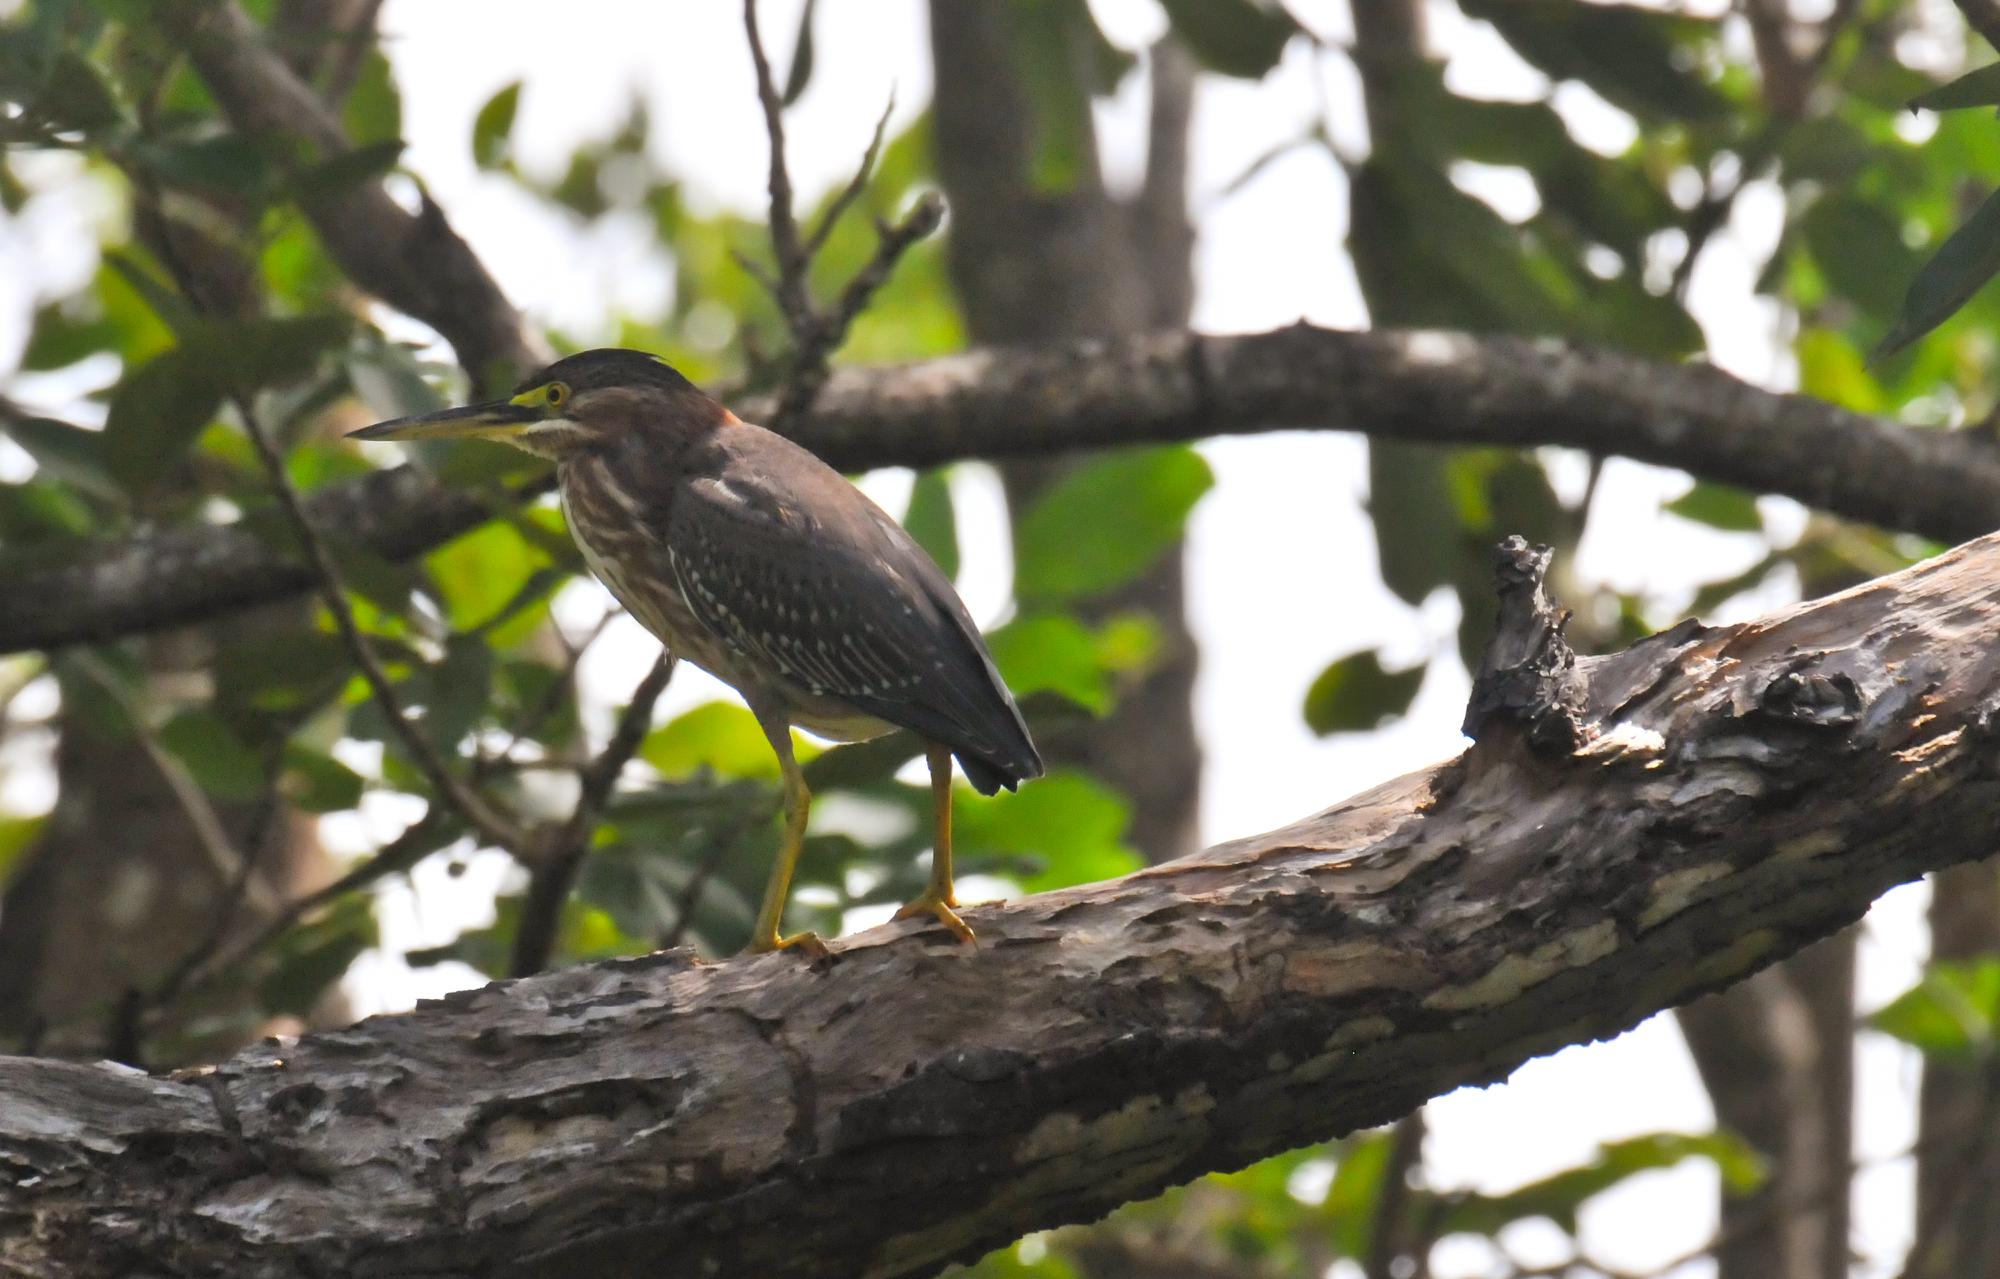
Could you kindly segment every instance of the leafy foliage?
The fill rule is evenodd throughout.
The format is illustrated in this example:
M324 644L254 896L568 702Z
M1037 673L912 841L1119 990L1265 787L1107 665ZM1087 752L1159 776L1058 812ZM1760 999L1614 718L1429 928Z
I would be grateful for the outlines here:
M1316 75L1342 59L1366 87L1370 151L1337 157L1351 179L1345 242L1374 322L1568 337L1678 361L1708 350L1685 301L1696 261L1747 189L1776 195L1782 232L1756 287L1791 318L1799 390L1862 412L1911 415L1944 428L1991 418L2000 132L1982 109L2000 101L1992 66L1940 85L1896 5L1868 4L1828 33L1805 110L1778 112L1723 22L1598 0L1459 0L1548 83L1505 102L1463 90L1438 59L1322 44L1269 0L1164 0L1170 27L1209 71L1254 81L1309 50ZM438 407L472 380L363 305L303 209L394 171L404 156L402 93L380 48L316 77L352 146L329 155L238 133L146 8L126 0L37 0L0 30L0 203L10 215L59 209L57 181L88 183L112 204L96 269L62 297L36 297L19 365L0 377L0 427L11 447L0 484L0 557L72 555L90 538L221 521L289 545L233 403L241 395L274 428L294 482L307 491L368 474L376 462L336 438L365 420ZM407 564L375 560L327 528L361 623L428 738L494 799L540 820L603 728L575 705L573 656L554 632L555 600L589 591L554 504L514 512ZM144 641L107 641L90 653L142 710L135 717L66 661L49 663L68 721L117 738L142 734L215 805L346 817L402 796L434 800L324 615L308 608L215 635L200 672L150 681ZM1372 1256L1385 1220L1423 1247L1447 1229L1491 1235L1528 1217L1574 1232L1581 1205L1644 1171L1705 1159L1735 1192L1757 1185L1757 1158L1725 1134L1652 1134L1609 1145L1584 1164L1501 1194L1429 1187L1382 1131L1288 1155L1124 1211L1097 1237L1065 1232L986 1259L978 1275L1078 1276L1087 1239L1188 1248L1240 1275L1291 1275ZM759 728L735 702L710 702L653 726L608 806L560 923L555 963L641 951L669 941L725 952L742 942L775 848L776 772ZM658 312L613 315L558 342L644 346L712 386L768 386L781 322L737 257L759 255L764 229L754 217L706 208L647 146L655 126L642 104L547 173L521 163L516 126L543 105L517 82L483 103L463 144L494 189L559 223L637 227L673 279ZM1214 475L1194 448L1105 454L1050 485L1016 519L1015 611L992 638L999 666L1044 728L1110 712L1159 657L1160 630L1141 614L1101 615L1085 601L1134 580L1178 542ZM1383 581L1406 603L1457 594L1461 656L1482 646L1490 543L1507 532L1557 544L1567 565L1600 500L1595 485L1557 486L1543 457L1503 450L1433 451L1380 442L1370 452L1369 501ZM871 743L799 749L822 805L804 860L797 922L826 929L915 893L930 840L928 790L908 767L921 744L901 733ZM1096 775L1066 767L1016 794L959 796L963 869L1035 892L1131 870L1130 801ZM1007 0L1007 47L1029 91L1031 184L1057 202L1097 163L1091 111L1141 60L1105 36L1084 0ZM380 934L370 894L341 895L228 973L224 1020L246 1031L271 1015L307 1015ZM966 345L941 244L911 251L853 329L844 359L918 359ZM2000 967L1937 965L1873 1024L1941 1061L1987 1062L2000 1018ZM1812 589L1897 565L1918 549L1866 530L1818 526L1695 595L1705 610L1786 571ZM936 181L928 118L887 139L875 180L830 235L813 283L829 288L869 260L871 228ZM1304 696L1305 722L1320 733L1367 731L1406 710L1427 674L1361 651L1333 660ZM504 974L524 908L510 891L488 923L404 958ZM906 523L950 574L959 568L957 513L945 475L917 476ZM463 867L467 834L440 804L393 842L401 870ZM1612 642L1654 623L1645 600L1569 589L1581 642ZM1763 534L1755 495L1698 483L1667 510L1719 530ZM420 453L417 464L473 488L522 478L534 464L501 450ZM810 103L819 56L808 2L785 65L784 98ZM47 821L0 811L0 878L30 857ZM1579 127L1578 89L1629 129L1621 142ZM1502 208L1473 176L1488 169L1522 183L1533 198ZM1333 144L1323 120L1293 132L1271 156ZM1907 106L1946 113L1911 127Z

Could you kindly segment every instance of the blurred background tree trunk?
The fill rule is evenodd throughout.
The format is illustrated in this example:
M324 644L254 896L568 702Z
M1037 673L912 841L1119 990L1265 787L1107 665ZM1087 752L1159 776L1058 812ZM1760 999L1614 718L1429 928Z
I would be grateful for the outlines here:
M1192 304L1192 231L1186 211L1186 163L1194 64L1170 39L1155 46L1150 55L1151 112L1145 178L1135 196L1121 200L1104 185L1089 104L1096 81L1090 40L1065 38L1063 6L931 0L936 164L950 203L949 263L970 336L975 343L1030 346L1186 324ZM1141 610L1158 622L1160 659L1104 719L1044 744L1052 760L1081 765L1130 797L1133 815L1129 838L1151 861L1173 857L1197 847L1201 761L1190 706L1198 654L1186 621L1182 546L1178 542L1161 561L1127 586L1088 603L1095 617ZM1068 184L1054 190L1036 181L1037 121L1047 122L1051 98L1074 104L1074 163ZM1016 514L1071 461L1007 463L1000 468ZM1067 78L1059 88L1027 87L1023 63L1047 54L1056 62L1036 69Z
M1923 1061L1917 1145L1917 1244L1909 1271L1913 1279L2000 1279L2000 1216L1994 1208L2000 1194L2000 1108L1995 1107L1992 1069L1949 1064L1934 1056ZM1931 877L1931 961L1966 962L2000 953L2000 859L1957 867Z

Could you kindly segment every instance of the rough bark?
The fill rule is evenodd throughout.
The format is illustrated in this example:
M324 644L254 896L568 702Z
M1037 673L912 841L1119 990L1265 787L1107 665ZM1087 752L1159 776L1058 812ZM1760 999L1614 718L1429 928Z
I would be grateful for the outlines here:
M1849 1187L1853 1148L1856 929L1849 929L1732 988L1678 1011L1678 1022L1721 1124L1745 1139L1766 1158L1767 1178L1754 1194L1743 1197L1719 1190L1717 1279L1845 1279L1851 1269ZM1835 575L1808 570L1801 585L1808 599L1858 585L1857 577L1844 569Z
M1956 542L2000 526L2000 449L1972 433L1907 428L1802 396L1765 392L1710 366L1666 364L1560 340L1406 331L1344 332L1301 325L1265 334L1215 336L1176 331L1081 343L1056 351L982 350L915 364L838 369L797 435L842 469L936 464L973 457L1008 457L1289 428L1359 431L1375 437L1464 445L1561 445L1681 467L1707 479L1787 496L1848 518ZM193 526L86 544L55 564L0 560L0 653L92 641L186 622L306 589L308 573L290 552L241 525ZM401 559L447 541L489 517L491 501L403 467L324 487L308 503L319 525L380 555ZM751 401L738 407L754 421L765 404Z
M1854 591L1730 628L1684 624L1616 655L1574 661L1574 747L1526 731L1543 707L1486 716L1477 745L1456 760L1378 787L1287 828L1112 881L973 911L982 945L962 949L909 922L846 938L822 967L782 954L706 966L677 951L488 986L402 1015L242 1053L209 1073L168 1078L38 1060L0 1059L0 1267L27 1274L533 1274L923 1275L1032 1229L1091 1217L1161 1186L1399 1115L1441 1090L1501 1078L1529 1056L1622 1030L1653 1012L1725 985L1849 924L1889 885L1992 853L2000 826L2000 538L1985 539ZM1511 651L1547 652L1561 615L1528 609ZM1513 573L1514 590L1539 588L1533 570Z
M1157 45L1150 58L1152 100L1145 184L1130 200L1114 197L1101 178L1094 126L1086 115L1079 128L1081 153L1072 184L1056 191L1032 178L1036 122L1047 114L1048 85L1033 90L1021 70L1022 23L1050 21L1046 12L982 0L932 0L931 29L936 85L933 107L938 173L954 212L947 248L951 274L974 341L1023 349L1186 324L1192 304L1192 230L1186 211L1186 156L1194 74L1191 58L1170 40ZM1143 678L1122 691L1112 715L1043 741L1043 750L1055 761L1081 764L1133 799L1134 819L1126 837L1153 861L1179 855L1196 847L1201 760L1190 707L1198 654L1186 621L1183 548L1177 542L1162 559L1121 589L1086 602L1086 612L1104 615L1138 612L1156 621L1161 650ZM1002 466L1010 500L1019 510L1074 461L1032 456ZM1087 41L1073 41L1068 90L1087 101L1095 74Z

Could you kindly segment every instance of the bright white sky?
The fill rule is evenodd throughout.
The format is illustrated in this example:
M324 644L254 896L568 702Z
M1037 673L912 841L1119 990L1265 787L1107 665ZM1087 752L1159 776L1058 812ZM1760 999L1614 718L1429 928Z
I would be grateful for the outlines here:
M1216 841L1277 826L1374 783L1455 753L1467 677L1450 653L1455 604L1406 608L1375 577L1362 445L1349 436L1292 433L1204 444L1219 483L1197 510L1190 536L1190 611L1205 656L1195 707L1206 752L1203 835ZM525 81L514 140L527 167L556 172L577 141L616 129L636 91L650 104L655 154L700 206L759 212L765 199L765 142L736 3L570 5L556 25L534 0L489 0L477 7L389 0L381 22L404 95L409 169L420 175L513 298L543 322L580 337L605 336L612 312L659 313L672 279L640 228L612 220L583 229L473 167L467 143L476 109L509 80ZM1194 116L1190 201L1198 222L1196 325L1210 331L1255 331L1299 320L1358 327L1367 319L1344 248L1345 178L1326 155L1300 149L1227 198L1220 193L1256 157L1326 109L1348 154L1366 154L1358 88L1344 60L1295 44L1279 71L1260 84L1203 77ZM1587 1159L1599 1142L1659 1129L1704 1129L1713 1119L1671 1018L1657 1018L1610 1043L1569 1050L1523 1067L1506 1086L1460 1092L1431 1103L1427 1169L1437 1183L1500 1190ZM932 87L922 0L823 0L812 86L788 118L793 181L807 195L846 177L892 89L896 129L921 113ZM1612 462L1578 565L1586 576L1658 599L1660 621L1672 619L1695 583L1748 565L1762 539L1716 533L1660 512L1688 481L1676 473ZM1774 309L1751 297L1751 283L1776 240L1781 209L1772 192L1747 197L1695 276L1690 300L1716 362L1767 386L1791 385ZM1699 1246L1714 1230L1714 1177L1693 1165L1639 1179L1597 1201L1582 1227L1592 1253L1622 1268L1646 1273ZM1409 717L1377 734L1320 740L1308 733L1299 712L1306 687L1332 657L1378 645L1409 661L1440 655ZM1491 97L1540 97L1548 85L1486 28L1435 2L1433 36L1456 90ZM1876 1035L1860 1050L1860 1157L1892 1156L1911 1141L1915 1058ZM435 875L384 901L390 933L406 946L442 942L480 910L500 871L489 865L457 880ZM1925 946L1920 885L1878 904L1862 951L1862 1005L1877 1006L1913 980ZM967 554L962 586L975 613L990 623L1006 605L997 484L970 466L958 478ZM1910 1168L1895 1160L1857 1181L1857 1221L1868 1274L1892 1273L1910 1233ZM653 642L623 618L585 664L586 691L602 706L623 698L649 661ZM1129 184L1141 162L1144 98L1137 78L1098 114L1110 180ZM396 1004L477 978L381 961L354 974L364 1004ZM1615 150L1631 137L1631 122L1586 91L1566 85L1555 100L1585 143ZM0 227L0 269L59 259L78 222ZM1092 0L1113 39L1137 47L1164 26L1155 0ZM1535 208L1534 183L1516 170L1462 173L1463 184L1510 215ZM329 843L360 853L408 820L408 810L387 804L328 830ZM1345 0L1292 0L1289 7L1312 29L1339 42L1351 33ZM1438 1256L1442 1279L1490 1273L1494 1259L1483 1245L1463 1240ZM765 0L764 29L782 68L802 0ZM1505 1237L1524 1264L1559 1261L1557 1232L1525 1225ZM560 614L577 630L596 620L608 597L586 583L561 600ZM729 693L683 667L662 714ZM1789 502L1765 499L1774 536L1795 537L1803 516ZM898 510L907 476L871 476L870 490ZM1784 600L1782 588L1736 608L1752 614Z

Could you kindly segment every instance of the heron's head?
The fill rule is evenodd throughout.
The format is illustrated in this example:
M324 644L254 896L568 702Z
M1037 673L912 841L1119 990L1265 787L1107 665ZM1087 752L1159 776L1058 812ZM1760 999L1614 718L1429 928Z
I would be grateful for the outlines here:
M368 440L418 440L470 437L501 440L538 455L557 459L579 449L617 441L645 431L689 432L707 429L728 418L725 410L659 357L638 350L606 348L569 355L527 377L507 398L382 422L351 433L349 438Z

